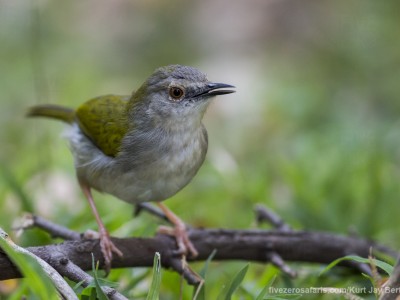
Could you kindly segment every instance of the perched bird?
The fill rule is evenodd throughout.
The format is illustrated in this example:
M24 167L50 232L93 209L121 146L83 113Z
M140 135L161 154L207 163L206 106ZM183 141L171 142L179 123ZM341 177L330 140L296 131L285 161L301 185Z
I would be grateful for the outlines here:
M121 252L112 242L101 220L92 197L91 189L110 194L128 203L135 204L151 201L155 201L175 227L169 232L175 236L179 253L196 256L197 252L188 237L184 223L161 202L174 195L191 181L204 161L208 146L207 132L202 122L203 116L213 96L234 93L233 86L227 84L210 82L203 73L192 67L177 65L170 65L158 69L130 96L107 95L94 98L84 103L75 110L55 105L40 105L29 108L28 116L55 118L69 124L66 135L70 143L75 165L77 177L82 190L89 203L98 224L101 250L104 256L106 269L110 269L113 252L122 257Z

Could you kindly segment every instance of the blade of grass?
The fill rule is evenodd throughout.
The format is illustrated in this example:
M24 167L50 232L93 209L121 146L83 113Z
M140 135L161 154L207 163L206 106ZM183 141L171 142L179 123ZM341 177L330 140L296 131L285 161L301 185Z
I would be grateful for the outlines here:
M270 287L271 287L275 280L276 276L274 276L270 281L262 290L258 295L256 298L256 300L263 300Z
M98 260L95 266L95 261L93 253L92 254L92 262L93 276L96 293L99 300L109 300L109 299L105 293L103 291L100 284L98 274L98 268L99 264Z
M161 281L161 268L160 255L157 251L154 256L153 269L153 276L152 281L149 292L147 296L146 300L158 300L159 298L159 293Z
M19 252L12 247L5 239L7 235L2 231L0 235L0 247L7 255L13 262L18 268L23 275L30 291L40 299L59 299L59 294L56 289L53 283L48 276L43 270L39 263L32 257L24 253Z
M203 278L204 282L203 286L202 286L200 291L198 293L197 299L200 300L205 300L205 280L207 271L210 263L216 254L218 250L214 249L205 262L203 268L200 270L199 275ZM194 287L194 295L196 294L197 290L198 287Z
M249 264L246 264L234 277L231 281L229 285L229 287L225 293L225 289L223 289L218 297L218 299L230 300L231 299L233 294L240 285L242 282L248 270L249 266Z
M217 251L215 248L208 257L204 264L203 268L200 270L199 275L204 279L205 279L206 273L208 269L208 267L210 263L214 257L216 255Z
M369 264L371 261L370 259L357 256L353 255L349 255L341 258L339 258L332 262L325 268L320 272L319 276L320 276L325 273L338 264L343 261L349 260L356 261L356 262ZM393 266L392 266L387 263L380 260L375 259L371 259L375 264L377 266L387 273L389 276L393 271Z

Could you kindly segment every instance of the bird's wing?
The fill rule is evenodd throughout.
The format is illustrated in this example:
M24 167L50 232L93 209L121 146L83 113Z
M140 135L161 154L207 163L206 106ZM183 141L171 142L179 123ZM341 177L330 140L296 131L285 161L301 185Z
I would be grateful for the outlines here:
M76 120L84 134L93 141L94 144L108 156L115 157L119 152L122 140L127 132L128 128L127 110L126 107L129 98L128 96L106 95L89 100L76 109Z

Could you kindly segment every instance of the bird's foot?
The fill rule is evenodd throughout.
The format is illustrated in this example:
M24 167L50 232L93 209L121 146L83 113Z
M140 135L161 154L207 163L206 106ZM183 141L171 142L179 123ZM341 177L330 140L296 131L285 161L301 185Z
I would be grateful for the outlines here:
M99 235L100 245L101 251L104 257L104 268L107 274L108 274L111 268L111 264L113 256L113 253L117 254L120 258L124 255L123 254L114 244L111 240L109 234L106 230L102 230L100 229Z
M166 234L175 237L178 248L175 252L178 255L183 255L191 257L196 257L198 256L198 252L191 241L190 241L187 230L186 231L186 227L183 223L175 226L176 227L160 226L157 231L157 232L162 234Z

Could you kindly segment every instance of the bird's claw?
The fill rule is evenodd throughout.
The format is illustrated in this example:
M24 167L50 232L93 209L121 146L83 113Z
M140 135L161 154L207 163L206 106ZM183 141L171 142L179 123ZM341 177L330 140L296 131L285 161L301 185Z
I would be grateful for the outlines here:
M111 240L109 235L107 231L105 229L104 231L100 230L100 237L99 235L100 243L100 248L102 253L104 257L104 268L107 274L108 274L111 268L111 264L113 256L113 253L117 254L120 258L124 255L123 254L114 244Z
M162 234L166 234L175 237L178 249L174 250L173 254L178 256L187 255L194 258L198 256L198 252L189 238L188 233L185 226L179 226L171 227L161 226L158 228L158 232Z

